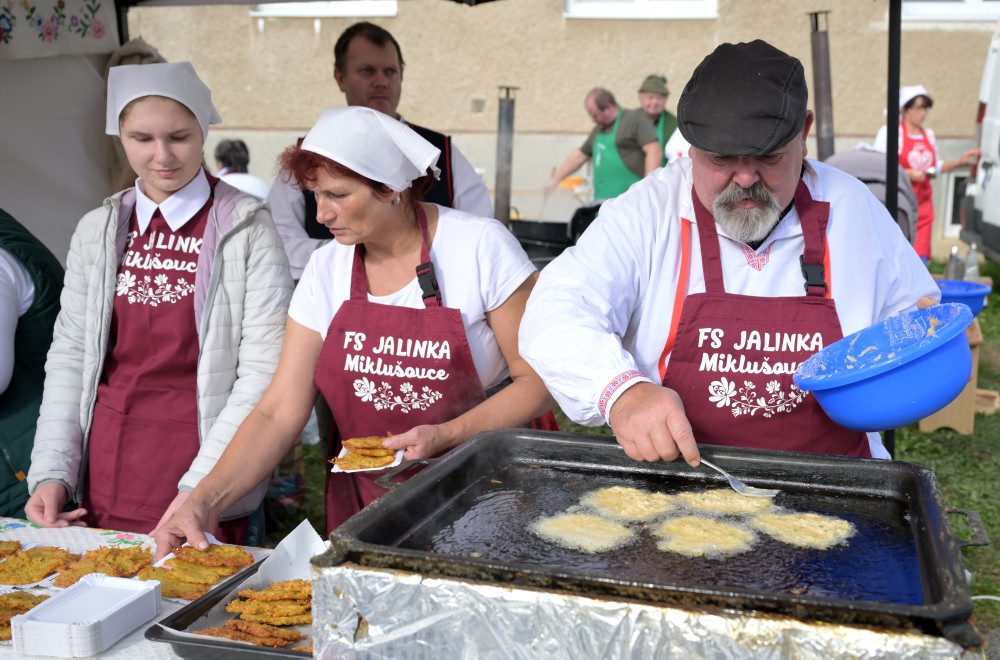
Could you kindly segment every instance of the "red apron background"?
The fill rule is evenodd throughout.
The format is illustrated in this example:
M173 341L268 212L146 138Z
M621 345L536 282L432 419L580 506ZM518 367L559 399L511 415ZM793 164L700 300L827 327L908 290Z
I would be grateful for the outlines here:
M931 238L934 215L933 186L930 177L925 177L921 182L911 182L918 202L918 216L916 224L916 239L914 247L919 256L929 259L931 255ZM924 130L920 129L922 139L916 140L911 136L904 123L900 122L902 139L900 146L899 162L906 169L915 169L925 173L936 165L937 161L936 151Z
M806 295L799 297L760 297L725 293L718 236L713 218L692 191L700 243L706 292L687 295L674 308L676 336L669 338L663 353L671 356L662 382L678 392L699 443L870 457L869 445L865 434L844 429L829 419L810 394L795 387L791 378L796 366L813 353L843 337L833 300L828 297L825 258L829 203L814 201L801 180L795 192L795 205L801 220L805 245L803 262L809 270ZM686 270L682 276L686 293Z
M84 506L88 511L89 526L142 533L150 532L176 496L178 483L200 449L196 387L199 348L194 321L194 274L201 240L213 201L211 197L197 214L175 233L171 230L157 209L145 234L139 235L135 211L129 221L133 238L120 266L107 355L98 389L89 438ZM216 532L221 541L242 542L249 522L243 518L223 523ZM168 262L193 265L190 270L177 270L164 265ZM209 178L213 188L217 179Z

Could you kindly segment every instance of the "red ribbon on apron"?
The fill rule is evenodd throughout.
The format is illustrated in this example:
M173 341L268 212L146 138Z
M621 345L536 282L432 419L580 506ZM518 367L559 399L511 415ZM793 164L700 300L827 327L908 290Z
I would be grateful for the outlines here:
M926 177L920 182L911 182L918 202L918 215L916 223L916 236L914 247L919 256L926 258L931 257L931 238L934 215L933 186L930 177ZM935 149L928 138L926 132L920 128L922 140L913 140L904 122L900 122L902 141L900 147L899 163L906 169L914 169L925 173L936 165L937 157Z
M806 295L798 297L761 297L725 293L718 234L712 217L692 190L706 289L705 293L690 294L674 306L675 337L663 350L671 356L662 383L678 392L698 443L870 457L867 435L846 429L831 421L809 393L795 387L791 374L804 359L843 336L833 299L828 297L825 236L830 204L813 200L802 180L795 191L795 204L802 226L805 248L801 260L806 278Z
M355 245L350 298L341 305L331 322L315 370L315 384L330 406L337 430L328 439L329 456L336 456L341 448L340 439L402 433L418 425L437 424L453 419L485 400L486 396L475 367L459 309L443 307L429 252L427 220L421 205L414 205L422 237L421 262L416 271L423 293L424 309L369 302L363 244ZM328 532L386 492L374 483L379 473L328 473L325 497Z

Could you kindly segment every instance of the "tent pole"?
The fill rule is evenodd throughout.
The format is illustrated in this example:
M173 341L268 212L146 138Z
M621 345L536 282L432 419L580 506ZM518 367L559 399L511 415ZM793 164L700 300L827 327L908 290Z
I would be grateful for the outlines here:
M123 45L129 41L128 20L127 14L129 6L127 2L116 2L115 6L117 27L118 28L119 40L120 45Z

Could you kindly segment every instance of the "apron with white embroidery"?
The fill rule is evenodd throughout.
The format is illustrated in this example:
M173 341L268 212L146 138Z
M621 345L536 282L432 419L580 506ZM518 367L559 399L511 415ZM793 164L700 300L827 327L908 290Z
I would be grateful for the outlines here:
M871 457L866 435L840 427L828 417L810 393L796 388L791 377L797 366L812 354L843 336L833 299L829 297L826 233L830 204L814 201L801 180L795 192L795 205L801 221L805 246L801 261L806 282L805 296L765 297L731 294L725 292L719 241L714 219L691 190L697 223L682 218L682 256L681 275L671 328L660 362L662 384L678 392L698 443ZM688 269L690 265L690 224L698 229L706 292L686 295Z

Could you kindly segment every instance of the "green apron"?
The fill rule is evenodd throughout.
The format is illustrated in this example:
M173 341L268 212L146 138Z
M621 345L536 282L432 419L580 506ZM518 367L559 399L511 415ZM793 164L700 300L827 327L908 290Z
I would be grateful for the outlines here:
M673 133L677 126L677 120L675 115L663 111L657 121L656 130L657 137L660 145L662 156L661 166L666 166L668 161L665 151L666 142Z
M603 133L598 132L595 136L593 148L594 177L594 198L599 201L616 197L627 190L633 184L643 177L634 173L624 164L619 155L615 142L622 113L619 112L612 129L609 133Z

